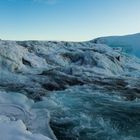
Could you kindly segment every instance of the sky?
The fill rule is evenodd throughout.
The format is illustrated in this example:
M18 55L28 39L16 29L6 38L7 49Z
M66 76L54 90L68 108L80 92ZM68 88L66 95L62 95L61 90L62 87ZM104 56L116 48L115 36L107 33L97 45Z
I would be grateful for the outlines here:
M75 41L81 41L90 40L94 38L103 36L120 35L131 34L140 32L140 0L0 0L0 39L17 40L52 40Z

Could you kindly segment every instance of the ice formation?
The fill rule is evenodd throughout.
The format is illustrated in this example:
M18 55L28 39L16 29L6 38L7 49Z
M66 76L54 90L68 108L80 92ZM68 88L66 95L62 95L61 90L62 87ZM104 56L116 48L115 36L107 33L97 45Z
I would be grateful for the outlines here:
M0 137L3 140L19 140L23 139L28 140L79 140L90 140L94 138L96 140L116 140L120 139L125 140L140 139L139 130L139 114L138 110L140 109L139 97L140 88L139 84L140 70L140 59L136 57L128 55L120 49L115 49L96 41L82 42L66 42L44 41L8 41L0 40L0 132L1 130Z

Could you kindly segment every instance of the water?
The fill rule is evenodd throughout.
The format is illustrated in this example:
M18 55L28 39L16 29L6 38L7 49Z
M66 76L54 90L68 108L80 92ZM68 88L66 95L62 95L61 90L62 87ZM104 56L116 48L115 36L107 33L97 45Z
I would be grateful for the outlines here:
M51 126L54 131L56 136L57 136L58 140L140 140L140 134L139 132L140 128L140 103L138 100L130 101L125 100L125 98L116 93L110 93L105 90L98 89L93 87L85 86L76 86L63 91L59 91L52 93L48 95L47 100L49 100L48 104L52 104L48 108L51 113Z

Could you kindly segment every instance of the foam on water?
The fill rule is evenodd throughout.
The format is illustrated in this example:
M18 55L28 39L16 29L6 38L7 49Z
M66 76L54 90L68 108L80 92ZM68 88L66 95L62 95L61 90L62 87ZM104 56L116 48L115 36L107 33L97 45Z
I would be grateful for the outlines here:
M105 91L100 91L100 90L85 86L83 87L77 87L77 86L64 91L56 92L47 96L41 104L41 102L35 105L42 107L47 107L51 113L51 126L55 133L58 139L63 140L113 140L140 139L140 134L139 132L140 128L139 118L140 112L137 111L140 109L140 103L136 101L131 102L129 101L125 101L124 98L119 96L108 93ZM50 105L51 102L51 107Z

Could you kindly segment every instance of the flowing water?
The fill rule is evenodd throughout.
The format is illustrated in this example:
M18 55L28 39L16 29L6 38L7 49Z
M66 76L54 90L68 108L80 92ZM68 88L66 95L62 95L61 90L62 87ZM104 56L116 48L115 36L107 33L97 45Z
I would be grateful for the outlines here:
M140 129L140 100L136 99L132 101L126 100L125 98L114 92L109 93L105 90L98 89L94 87L84 86L75 86L75 87L62 91L51 93L46 99L48 103L48 108L51 113L51 126L55 133L55 134L59 140L140 140L140 135L139 131Z

